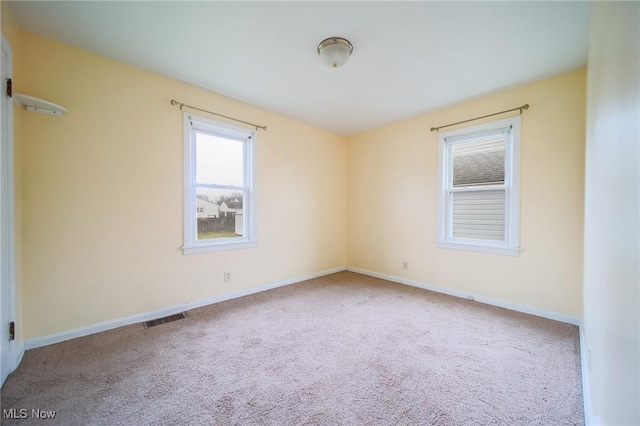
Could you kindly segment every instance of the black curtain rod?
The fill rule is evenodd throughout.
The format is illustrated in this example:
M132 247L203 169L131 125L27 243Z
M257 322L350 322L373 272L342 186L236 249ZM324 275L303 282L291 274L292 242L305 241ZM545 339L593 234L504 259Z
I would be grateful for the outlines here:
M524 109L525 110L529 108L529 104L525 104L519 107L490 114L483 116L470 119L458 122L437 127L431 127L430 130L432 132L437 131L440 129L457 125L481 119L514 111L519 110L521 115Z

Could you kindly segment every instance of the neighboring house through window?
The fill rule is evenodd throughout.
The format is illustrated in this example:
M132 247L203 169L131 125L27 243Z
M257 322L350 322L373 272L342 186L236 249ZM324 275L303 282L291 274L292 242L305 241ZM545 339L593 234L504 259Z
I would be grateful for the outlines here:
M514 255L519 255L519 202L520 116L446 132L439 133L439 188L438 243L439 247Z
M254 131L228 125L192 114L184 114L184 170L184 243L183 250L185 254L210 251L252 247L256 245L255 232L254 156L256 135Z

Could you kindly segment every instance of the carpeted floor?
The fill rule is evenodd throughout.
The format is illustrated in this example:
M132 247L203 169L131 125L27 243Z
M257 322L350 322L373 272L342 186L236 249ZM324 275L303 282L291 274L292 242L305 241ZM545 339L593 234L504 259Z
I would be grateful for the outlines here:
M28 409L27 420L4 419L2 424L91 425L448 425L560 425L583 424L583 418L578 330L575 326L535 317L352 273L345 272L190 311L186 319L146 329L138 324L26 352L20 367L10 376L1 392L2 409ZM57 411L53 421L31 418L33 409Z

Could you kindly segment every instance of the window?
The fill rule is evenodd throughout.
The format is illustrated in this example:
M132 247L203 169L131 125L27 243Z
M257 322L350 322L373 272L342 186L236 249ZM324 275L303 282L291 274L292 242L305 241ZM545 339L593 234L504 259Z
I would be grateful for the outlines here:
M256 135L253 131L224 124L191 114L184 114L184 121L184 243L183 250L184 254L251 247L256 246L255 227L254 157Z
M441 133L439 137L439 188L438 247L515 255L519 255L519 169L520 147L520 116L475 126Z

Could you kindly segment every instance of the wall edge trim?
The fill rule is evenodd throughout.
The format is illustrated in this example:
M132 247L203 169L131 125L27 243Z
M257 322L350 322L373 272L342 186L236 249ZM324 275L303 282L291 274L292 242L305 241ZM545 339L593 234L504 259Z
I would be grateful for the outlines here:
M586 340L586 335L584 329L584 321L581 321L579 325L580 355L583 401L583 406L585 426L596 426L600 424L592 415L591 407L590 386L588 376L588 346Z
M15 371L21 362L23 357L25 353L25 343L24 341L20 343L20 344L16 349L13 354L12 365L11 372Z
M422 282L368 270L355 267L347 266L345 270L402 284L456 297L473 300L481 303L498 307L553 320L578 326L581 324L581 318L557 312L540 309L514 303L503 300L478 295Z
M346 270L344 266L271 283L234 292L163 308L156 310L128 316L81 327L46 336L37 337L25 340L22 351L38 348L97 333L159 318L202 307L253 294L258 293L339 272Z

